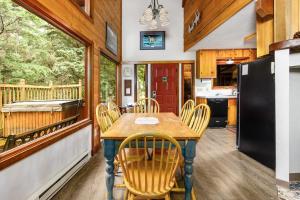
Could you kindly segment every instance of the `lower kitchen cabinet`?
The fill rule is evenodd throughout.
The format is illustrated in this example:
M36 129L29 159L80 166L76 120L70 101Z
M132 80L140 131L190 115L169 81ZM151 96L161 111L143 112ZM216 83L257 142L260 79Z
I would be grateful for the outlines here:
M237 124L237 99L233 98L229 98L228 100L228 104L227 119L227 125L230 126L236 126ZM204 98L197 97L196 100L196 105L203 104L207 104L207 100L208 99Z
M235 99L229 99L228 102L228 126L236 126L237 124L237 100Z

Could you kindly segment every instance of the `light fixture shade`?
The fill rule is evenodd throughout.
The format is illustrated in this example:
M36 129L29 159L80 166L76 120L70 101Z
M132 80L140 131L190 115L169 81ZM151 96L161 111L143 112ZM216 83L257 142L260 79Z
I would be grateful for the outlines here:
M146 22L151 22L153 18L153 15L144 15L144 18Z
M143 16L142 16L139 21L141 25L146 25L145 17Z
M151 8L147 8L146 10L145 8L144 14L153 14L152 11L152 9Z
M153 26L157 26L158 22L154 19L152 20L150 25Z
M168 13L166 9L165 8L161 8L159 14L162 15L167 15Z
M165 9L163 5L159 4L158 0L152 0L150 5L144 10L143 15L139 20L140 24L143 25L148 25L148 28L153 30L158 28L158 26L165 26L169 25L170 21L169 23L168 13L166 9Z
M160 15L159 20L162 22L169 21L168 17L165 15L161 16Z
M171 23L168 21L164 21L166 22L162 22L161 25L163 27L167 26Z

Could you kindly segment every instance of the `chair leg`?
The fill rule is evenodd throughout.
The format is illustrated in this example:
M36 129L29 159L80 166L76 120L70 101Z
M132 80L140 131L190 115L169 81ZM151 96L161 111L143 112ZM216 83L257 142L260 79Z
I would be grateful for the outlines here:
M129 195L128 200L134 200L134 195L129 192Z
M119 169L119 162L117 156L114 161L114 174L116 175L118 173Z
M165 196L165 200L171 200L170 195L169 193Z
M128 200L128 193L129 193L127 188L126 190L125 188L124 199L124 200Z
M197 200L196 194L194 188L192 188L192 200Z

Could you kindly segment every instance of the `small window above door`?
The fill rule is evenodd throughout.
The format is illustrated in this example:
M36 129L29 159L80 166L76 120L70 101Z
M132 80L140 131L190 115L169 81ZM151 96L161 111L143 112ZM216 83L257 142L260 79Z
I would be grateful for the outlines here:
M80 10L90 17L91 17L91 1L93 0L71 0Z

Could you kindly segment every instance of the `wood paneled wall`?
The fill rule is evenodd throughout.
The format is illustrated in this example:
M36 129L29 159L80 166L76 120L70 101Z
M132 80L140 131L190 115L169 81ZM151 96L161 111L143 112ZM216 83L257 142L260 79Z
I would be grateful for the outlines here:
M257 22L256 25L257 32L256 30L257 48L257 56L260 57L269 54L269 45L273 43L274 41L274 0L258 0L256 3Z
M91 84L90 87L91 101L90 105L91 117L93 121L94 136L93 141L93 150L96 151L100 145L100 138L99 129L95 117L95 111L96 105L100 102L99 97L99 80L100 60L99 62L100 51L110 57L118 63L121 63L121 56L122 54L121 49L122 39L121 41L122 32L121 28L122 28L121 20L122 14L122 0L91 0L91 12L92 18L90 18L85 14L70 0L16 0L17 2L35 8L32 10L46 10L51 17L63 24L63 26L67 27L76 33L86 38L92 42L90 54L90 63L91 67L89 80ZM114 30L118 31L118 38L119 48L118 56L114 55L105 48L106 28L106 22L110 24Z
M253 0L185 0L184 5L184 49L187 50L197 43L199 41L205 37L219 26L222 24ZM188 29L195 16L197 8L201 14L200 20L198 24L193 31L189 33Z
M274 7L275 11L274 22L274 27L275 31L274 38L275 36L274 41L277 42L285 40L292 39L294 34L299 31L300 31L300 0L274 0Z

